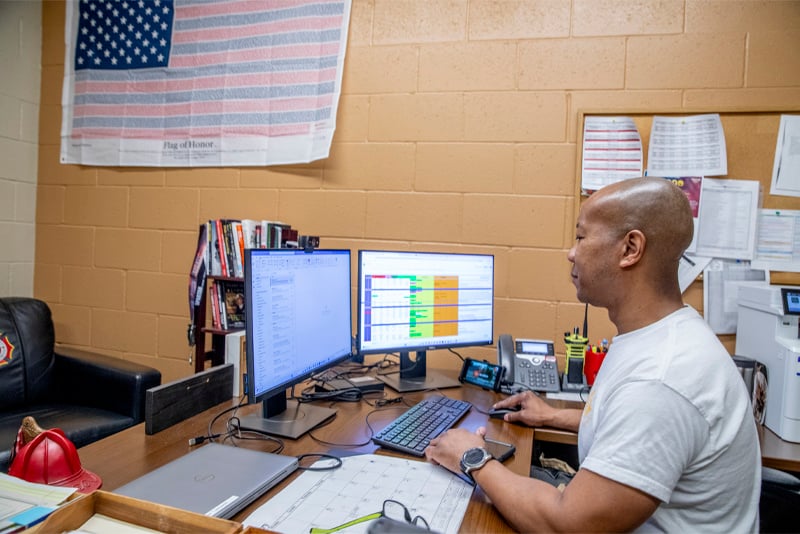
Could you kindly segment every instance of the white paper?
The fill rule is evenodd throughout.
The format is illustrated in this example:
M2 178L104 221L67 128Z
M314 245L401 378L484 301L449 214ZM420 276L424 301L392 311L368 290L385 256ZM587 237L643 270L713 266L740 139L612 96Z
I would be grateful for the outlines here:
M76 488L55 486L28 482L20 478L0 473L0 521L4 524L11 524L6 520L17 514L35 506L54 508L66 501L69 496L76 492Z
M473 487L443 468L426 462L378 455L367 454L342 458L343 466L329 471L305 471L289 485L246 518L242 524L282 532L308 532L313 527L328 529L381 510L385 499L393 499L405 505L413 516L419 515L427 521L432 531L457 534L469 501ZM342 533L365 533L373 521L366 521L340 531ZM322 460L314 466L329 465L331 460Z
M658 177L683 176L718 176L727 174L727 159L725 138L719 114L707 114L681 117L654 116L648 150L647 175Z
M800 196L800 115L782 115L777 140L771 187L771 195Z
M800 272L800 211L794 210L777 210L763 209L759 211L757 240L755 254L752 264L754 268L765 269L775 271Z
M718 259L713 259L704 271L704 318L715 333L720 334L735 334L738 320L738 311L737 307L739 290L743 285L769 285L769 273L763 270L751 269L750 262Z
M584 122L582 166L582 190L587 191L595 191L611 183L643 175L643 153L640 135L632 117L614 117L586 116Z
M729 180L704 178L702 185L701 200L699 212L699 222L696 241L696 251L697 256L750 260L754 258L759 197L759 182L748 180Z
M710 258L697 256L686 253L681 258L679 262L679 271L678 269L679 282L681 293L685 292L686 290L705 268L713 258Z

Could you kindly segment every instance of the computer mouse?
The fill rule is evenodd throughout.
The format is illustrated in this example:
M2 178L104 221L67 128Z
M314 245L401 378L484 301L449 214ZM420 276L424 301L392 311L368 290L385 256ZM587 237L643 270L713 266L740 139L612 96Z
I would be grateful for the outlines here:
M513 408L505 408L491 409L488 413L491 418L503 419L506 413L512 413L517 412L521 409L518 406Z

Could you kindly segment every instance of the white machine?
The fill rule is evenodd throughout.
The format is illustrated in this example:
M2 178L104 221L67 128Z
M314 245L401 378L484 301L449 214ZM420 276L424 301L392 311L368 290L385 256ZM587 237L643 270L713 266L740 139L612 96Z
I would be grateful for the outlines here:
M736 354L754 359L765 365L767 370L767 392L765 425L783 439L792 442L800 442L800 333L798 329L798 319L800 315L800 286L743 286L739 288Z

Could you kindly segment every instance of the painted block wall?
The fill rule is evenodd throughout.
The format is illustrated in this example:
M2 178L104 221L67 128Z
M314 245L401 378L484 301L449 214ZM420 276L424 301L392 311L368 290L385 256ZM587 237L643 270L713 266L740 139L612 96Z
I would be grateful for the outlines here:
M492 253L496 258L496 334L553 339L563 355L563 333L582 323L583 307L576 299L565 254L573 241L577 114L580 109L619 109L631 112L687 106L800 106L800 1L706 0L353 0L349 40L337 128L330 157L310 164L259 168L178 169L86 167L58 163L64 47L64 3L50 0L43 3L42 76L34 292L53 307L59 342L158 366L166 381L192 373L185 333L189 317L187 285L198 225L206 219L228 217L285 220L305 234L320 235L324 247L403 249ZM594 340L615 334L604 310L590 309L590 337ZM494 359L494 346L461 350L463 356ZM430 365L454 368L461 362L443 350ZM701 309L703 292L698 284L687 290L686 301Z
M41 32L42 7L40 2L0 1L0 71L4 72L0 80L0 171L0 296L34 296L33 282L35 245L35 228L40 78Z

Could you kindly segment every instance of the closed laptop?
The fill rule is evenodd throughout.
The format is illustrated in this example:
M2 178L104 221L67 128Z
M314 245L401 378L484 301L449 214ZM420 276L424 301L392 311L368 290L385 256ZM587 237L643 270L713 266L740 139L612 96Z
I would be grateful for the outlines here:
M297 469L298 463L297 458L214 443L209 443L113 491L115 493L183 509L210 516L228 519Z

